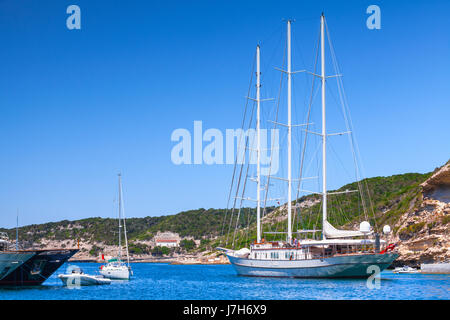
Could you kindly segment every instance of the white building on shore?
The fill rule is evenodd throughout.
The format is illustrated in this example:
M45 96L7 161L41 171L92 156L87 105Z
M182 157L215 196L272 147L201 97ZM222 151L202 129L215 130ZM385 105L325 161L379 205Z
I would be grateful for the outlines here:
M159 246L164 247L162 246L169 247L178 247L181 239L177 233L168 232L164 232L162 233L158 232L154 239L155 245L155 246Z

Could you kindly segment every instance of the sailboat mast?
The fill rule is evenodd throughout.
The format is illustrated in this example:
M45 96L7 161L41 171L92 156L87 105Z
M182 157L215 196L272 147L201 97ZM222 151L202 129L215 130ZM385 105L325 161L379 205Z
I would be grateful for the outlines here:
M19 209L17 209L16 224L16 251L20 250L19 249L19 237L18 233L19 219Z
M322 186L323 202L322 211L323 215L322 220L322 237L325 241L326 237L324 231L325 225L327 218L327 188L326 165L326 144L327 140L326 129L326 115L325 92L326 79L325 76L325 52L324 43L325 45L324 36L324 15L322 12L321 21L321 68L322 90L322 152Z
M128 244L127 235L126 221L125 214L124 206L123 201L123 191L121 187L121 200L122 198L121 204L123 216L122 215L123 223L124 233L125 245L127 257L127 264L130 269L130 261Z
M121 259L121 227L122 229L121 221L122 201L121 196L122 192L121 187L121 175L119 172L118 176L119 180L119 220L119 252L118 257L120 261Z
M288 221L288 242L291 243L292 235L291 217L292 211L292 188L291 165L291 140L292 136L291 113L291 22L289 19L287 22L287 64L288 86L288 125L287 123L288 131L288 177L288 215L287 213Z
M257 45L257 50L256 54L257 62L257 70L256 74L257 80L256 90L257 110L257 170L257 242L260 243L261 241L261 201L260 197L261 189L260 163L261 146L260 125L260 86L261 88L260 79L260 47L261 46Z

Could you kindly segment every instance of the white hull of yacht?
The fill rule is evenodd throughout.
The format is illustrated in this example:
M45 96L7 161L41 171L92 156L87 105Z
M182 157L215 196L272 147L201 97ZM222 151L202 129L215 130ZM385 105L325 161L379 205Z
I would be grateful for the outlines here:
M371 254L349 255L335 256L322 259L290 260L267 260L242 258L236 257L231 254L227 254L228 259L235 269L238 275L247 276L272 277L316 278L344 278L348 277L359 278L366 278L373 274L373 270L367 269L374 265L379 267L380 272L390 266L393 261L398 257L398 253L387 253L385 254Z

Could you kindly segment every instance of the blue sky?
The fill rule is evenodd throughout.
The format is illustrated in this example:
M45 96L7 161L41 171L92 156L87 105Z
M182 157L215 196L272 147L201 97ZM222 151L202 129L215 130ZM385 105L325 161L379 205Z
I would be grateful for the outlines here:
M281 52L277 46L284 38L286 17L296 19L293 28L294 67L311 69L320 13L325 11L335 50L344 75L346 91L366 176L383 176L407 172L429 172L449 159L450 141L450 101L449 97L450 47L448 21L449 1L211 1L30 1L0 0L0 202L1 226L14 227L16 211L20 210L20 224L27 224L95 216L114 217L118 171L123 173L126 215L136 217L163 215L196 208L225 207L232 171L231 165L174 165L171 161L171 133L178 128L193 129L193 120L202 120L204 128L239 128L256 45L261 42L266 95L276 95L276 78L269 80L275 66L281 66ZM67 30L66 25L66 7L76 3L81 9L81 30ZM368 30L366 9L371 3L381 7L381 30ZM337 187L348 181L337 179L329 187Z

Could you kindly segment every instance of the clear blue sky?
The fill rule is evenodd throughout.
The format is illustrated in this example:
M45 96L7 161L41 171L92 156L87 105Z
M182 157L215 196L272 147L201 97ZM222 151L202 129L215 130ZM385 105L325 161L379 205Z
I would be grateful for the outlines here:
M20 209L20 224L27 224L95 216L114 217L118 171L123 173L126 215L136 217L163 215L196 208L225 207L232 170L230 165L175 166L171 161L170 153L174 143L170 141L171 132L178 127L192 130L193 120L202 120L205 128L239 128L256 43L261 42L263 53L273 51L285 28L283 18L297 19L293 27L295 45L305 54L305 65L294 59L298 66L311 68L312 59L320 14L325 11L339 62L344 74L347 95L367 177L410 172L428 172L448 161L450 154L450 42L448 21L449 1L113 1L77 0L31 1L0 0L0 227L15 226L16 209ZM67 30L66 25L66 7L72 4L81 6L82 30ZM366 8L373 3L381 7L381 30L368 30ZM273 66L281 65L281 60L273 59ZM335 187L347 181L334 181Z

